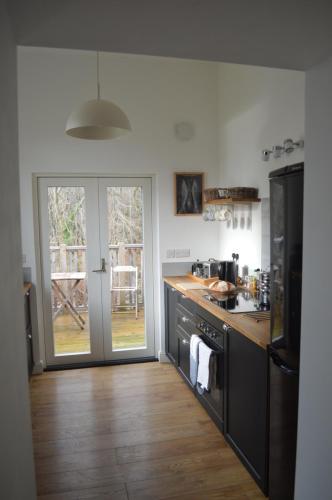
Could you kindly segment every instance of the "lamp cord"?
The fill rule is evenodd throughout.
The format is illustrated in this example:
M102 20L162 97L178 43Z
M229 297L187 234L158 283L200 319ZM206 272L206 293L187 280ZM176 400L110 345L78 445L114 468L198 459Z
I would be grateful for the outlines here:
M100 86L99 69L99 51L97 51L97 99L100 100Z

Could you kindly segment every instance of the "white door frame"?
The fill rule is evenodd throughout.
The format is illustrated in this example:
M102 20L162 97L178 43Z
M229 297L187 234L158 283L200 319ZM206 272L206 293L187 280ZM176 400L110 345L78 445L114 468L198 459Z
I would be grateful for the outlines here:
M101 298L100 279L99 275L91 271L99 266L100 261L99 248L90 243L99 240L99 228L95 218L99 216L98 209L98 179L76 177L75 179L65 178L48 178L40 179L38 186L40 207L44 209L40 214L42 268L43 286L44 331L48 333L45 337L46 360L48 365L60 365L100 361L104 359ZM90 335L91 353L54 355L54 346L53 329L51 297L51 274L49 250L49 236L48 201L48 187L63 187L85 187L85 209L87 242L86 259L86 274L88 285L88 312L91 326L96 335Z
M33 211L35 256L36 262L36 296L38 337L35 339L37 344L34 348L34 353L38 353L35 359L35 367L38 372L49 365L46 359L44 315L44 308L42 287L43 287L42 261L41 240L42 242L39 206L38 184L40 179L47 178L55 179L64 178L68 179L85 178L130 178L150 179L152 187L152 233L153 247L152 251L153 255L151 265L153 270L154 278L151 284L152 290L154 314L154 323L153 327L154 333L155 344L154 358L164 359L162 344L160 334L162 331L162 319L163 315L160 309L160 303L161 297L160 290L161 270L158 264L159 260L159 219L157 187L158 183L156 174L145 174L129 173L123 174L111 173L67 172L63 173L45 172L32 173Z

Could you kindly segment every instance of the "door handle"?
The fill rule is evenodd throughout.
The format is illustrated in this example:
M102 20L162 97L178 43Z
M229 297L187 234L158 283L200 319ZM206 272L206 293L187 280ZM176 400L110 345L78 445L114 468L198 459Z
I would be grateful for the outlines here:
M106 273L106 263L105 258L101 258L101 268L99 269L94 270L91 272L100 273Z
M185 339L182 339L182 344L186 345L190 343L190 342Z

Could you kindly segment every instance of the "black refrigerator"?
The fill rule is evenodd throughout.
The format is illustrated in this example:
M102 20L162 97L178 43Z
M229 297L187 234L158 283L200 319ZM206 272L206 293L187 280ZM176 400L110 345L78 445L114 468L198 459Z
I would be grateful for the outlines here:
M270 500L292 500L294 495L297 431L301 317L302 252L303 230L303 162L272 171L269 176L270 181L271 239L271 340L269 348L269 377L270 395L269 496Z

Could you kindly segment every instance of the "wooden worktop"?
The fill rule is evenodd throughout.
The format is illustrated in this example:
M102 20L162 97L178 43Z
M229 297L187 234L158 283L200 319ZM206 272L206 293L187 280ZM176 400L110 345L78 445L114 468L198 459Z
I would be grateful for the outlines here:
M184 284L189 287L191 283L195 284L195 281L188 276L169 276L164 278L165 282L196 303L201 307L209 312L235 329L264 349L266 348L270 341L270 320L261 320L258 322L245 314L238 313L234 314L227 312L216 305L209 302L202 297L207 293L206 289L191 289L189 288L186 290L179 285L179 283Z
M31 289L32 285L30 282L24 282L23 287L23 295L27 295L25 294Z

